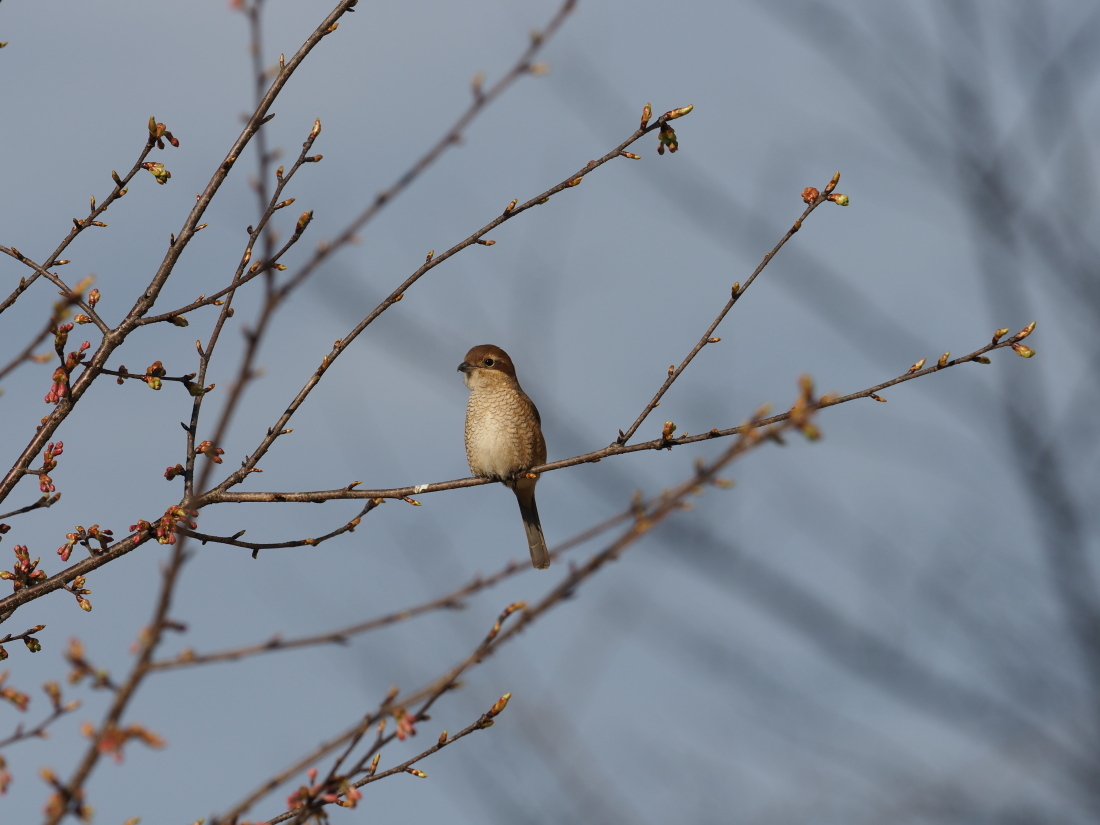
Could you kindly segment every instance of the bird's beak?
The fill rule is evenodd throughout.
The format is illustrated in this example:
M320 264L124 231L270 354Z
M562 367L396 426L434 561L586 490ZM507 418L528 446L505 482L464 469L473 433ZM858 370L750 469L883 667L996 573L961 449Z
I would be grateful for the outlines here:
M469 362L464 361L457 367L457 371L467 373L471 371L473 367Z

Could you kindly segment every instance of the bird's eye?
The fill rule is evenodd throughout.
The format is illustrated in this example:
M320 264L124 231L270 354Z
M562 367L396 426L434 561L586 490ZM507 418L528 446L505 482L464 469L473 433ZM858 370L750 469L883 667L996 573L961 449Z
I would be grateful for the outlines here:
M490 367L494 366L495 362L493 358L488 357L483 360L484 366Z

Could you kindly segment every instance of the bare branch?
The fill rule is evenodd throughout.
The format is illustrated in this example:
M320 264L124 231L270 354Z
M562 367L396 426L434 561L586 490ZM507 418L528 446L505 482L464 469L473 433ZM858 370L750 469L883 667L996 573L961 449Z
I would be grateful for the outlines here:
M61 497L61 493L56 493L52 495L47 494L42 496L34 503L4 514L0 515L0 519L7 518L40 509L49 507L56 503Z
M65 238L41 266L33 265L17 249L0 246L0 251L13 257L32 268L35 273L29 278L21 279L19 286L0 304L0 315L8 308L41 276L47 276L49 268L69 263L67 260L60 260L60 256L72 241L85 229L94 225L94 221L107 210L112 203L126 194L130 180L142 169L142 165L156 143L155 138L148 137L146 145L128 173L121 177L112 172L115 187L97 207L93 199L91 210L86 218L82 220L74 219L74 225Z
M802 214L769 252L765 254L761 262L742 285L734 283L730 298L695 346L675 369L669 368L668 377L651 400L626 432L620 431L615 443L625 445L660 401L663 396L700 351L709 343L717 343L720 339L711 338L721 322L752 283L779 251L801 227L806 218L821 204L836 199L832 194L841 177L838 171L826 186L823 193L811 188L804 191L804 200L808 200L808 205Z
M0 740L0 750L18 742L34 738L46 738L48 728L61 717L79 708L81 703L77 701L64 702L62 697L61 688L56 682L48 682L42 687L51 703L51 713L36 725L30 728L25 728L23 724L18 725L13 733L4 739ZM18 637L6 637L2 642ZM4 761L0 758L0 769Z
M373 499L368 502L353 519L342 526L322 536L271 543L258 543L239 541L245 530L228 537L210 535L187 529L181 529L179 534L199 540L202 544L215 543L251 549L253 558L257 558L259 550L268 549L281 549L306 546L314 547L330 539L349 532L353 532L360 523L362 517L382 503L382 499Z

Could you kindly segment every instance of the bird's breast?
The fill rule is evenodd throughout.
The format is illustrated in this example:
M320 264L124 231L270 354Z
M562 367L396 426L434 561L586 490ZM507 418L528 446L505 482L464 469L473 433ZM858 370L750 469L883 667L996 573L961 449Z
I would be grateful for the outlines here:
M538 421L531 403L520 393L505 388L492 391L472 391L467 408L465 438L467 456L471 471L478 476L506 479L545 460L545 448Z

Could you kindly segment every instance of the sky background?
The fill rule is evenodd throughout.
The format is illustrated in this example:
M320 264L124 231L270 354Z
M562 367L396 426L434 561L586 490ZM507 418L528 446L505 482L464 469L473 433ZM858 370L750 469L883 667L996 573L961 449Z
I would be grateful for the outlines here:
M976 350L999 328L1039 322L1029 362L1001 349L990 366L966 365L821 414L822 442L763 447L733 467L734 490L709 490L477 670L436 708L418 737L384 751L385 768L472 722L505 691L514 697L498 724L425 761L426 780L398 776L369 786L359 811L333 811L333 821L818 823L1093 821L1100 690L1089 668L1088 634L1074 630L1058 548L1096 564L1095 279L1097 69L1087 47L1100 24L1092 3L798 2L582 2L541 54L550 73L520 79L451 149L285 305L259 359L263 367L223 448L228 468L253 449L332 346L425 259L605 154L634 131L642 108L696 107L676 124L680 152L657 156L655 134L631 147L643 160L615 160L426 275L337 361L244 490L379 488L465 477L462 429L467 392L455 367L473 344L504 347L541 413L551 461L604 447L629 424L803 207L799 192L840 172L848 209L823 204L759 278L636 437L654 439L667 418L689 433L737 425L765 401L784 409L807 372L821 391L854 392L905 372L917 359ZM225 2L8 2L0 6L1 241L41 261L144 146L148 116L166 123L182 144L155 154L173 173L165 187L146 173L66 254L69 283L94 273L107 321L122 319L252 108L246 21ZM97 822L189 822L230 806L262 780L379 704L390 684L413 689L467 655L509 602L536 599L561 579L564 562L481 593L463 611L429 615L352 643L152 676L127 715L165 737L165 750L129 746L123 765L102 761L88 787ZM291 159L318 117L323 159L292 181L284 235L300 210L315 210L307 240L286 258L291 270L413 164L467 106L475 72L491 83L511 66L558 2L360 3L315 50L275 104L267 138ZM260 554L210 544L185 567L174 617L188 626L163 652L212 649L339 627L431 598L527 554L513 496L495 484L425 496L419 509L391 500L339 541ZM25 543L51 575L62 567L54 551L75 524L125 529L160 515L180 494L163 469L182 460L189 399L181 390L101 381L62 427L57 506L13 519L0 556ZM118 680L130 664L129 646L152 611L166 548L149 544L89 577L94 612L84 615L62 591L20 609L4 633L46 623L39 655L9 644L9 683L34 695L28 715L0 707L0 734L47 711L38 684L65 676L62 654L70 636ZM539 511L551 546L682 479L725 445L709 443L549 472L538 485ZM251 152L237 164L156 306L164 312L225 284L255 217ZM3 821L34 822L46 797L39 766L68 777L84 746L78 723L100 718L107 698L79 687L83 708L55 725L50 738L4 751L15 779L0 806ZM358 512L353 504L220 506L203 512L200 530L268 542L328 532ZM195 370L194 338L206 337L214 315L196 313L189 328L145 327L111 361L139 372L159 358L173 376ZM3 458L15 459L43 414L52 365L27 365L2 382ZM295 51L331 4L267 0L264 63ZM0 319L1 351L16 353L43 324L56 292L41 283ZM243 291L211 380L227 388L257 299ZM5 296L26 271L4 256L0 276ZM1 508L16 509L38 496L29 480ZM266 800L250 816L276 816L289 789ZM571 551L578 562L604 545Z

